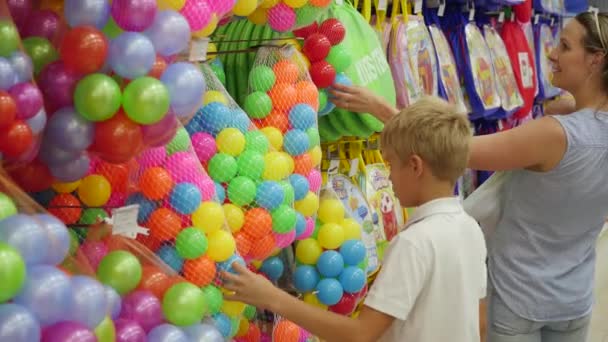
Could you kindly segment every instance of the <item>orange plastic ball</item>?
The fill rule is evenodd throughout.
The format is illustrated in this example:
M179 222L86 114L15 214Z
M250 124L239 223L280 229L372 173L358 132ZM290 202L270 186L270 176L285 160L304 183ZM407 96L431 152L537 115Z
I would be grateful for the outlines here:
M253 241L266 235L271 233L272 229L272 218L269 212L262 208L252 208L245 213L245 218L242 230L244 232L251 237Z
M300 71L298 65L293 62L289 60L281 60L274 65L273 70L275 74L277 83L286 83L291 84L295 83L298 79L300 75Z
M157 208L150 216L146 225L149 229L150 236L158 240L165 241L174 239L178 235L182 228L182 221L179 215L167 208Z
M273 110L268 116L263 119L255 120L254 124L255 124L257 128L262 128L271 126L277 128L283 133L290 129L290 124L288 116L282 112Z
M273 334L273 340L279 342L298 342L300 337L301 331L300 327L294 323L286 320L282 320L274 327Z
M127 189L127 183L129 171L126 164L113 164L101 161L97 167L96 170L97 173L105 177L111 185L113 191L125 193Z
M315 7L328 7L332 0L309 0L309 4Z
M214 279L216 275L217 271L216 267L215 262L210 259L206 257L199 257L201 258L190 260L186 260L183 267L183 273L185 278L192 283L200 287L206 286L210 284Z
M253 240L256 242L252 246L248 256L256 260L264 260L270 256L274 251L276 247L276 240L272 234L268 234L259 239Z
M252 247L253 242L252 242L247 234L243 232L238 232L234 234L234 238L236 243L238 253L241 255L248 255Z
M145 170L139 181L139 186L144 196L152 200L160 200L167 196L173 188L173 181L168 171L160 167L153 167Z
M295 173L305 176L309 175L313 168L313 162L311 156L307 153L305 153L299 156L295 157L294 156L295 168Z
M162 297L168 288L174 284L171 278L157 267L153 265L145 265L142 269L142 277L140 282L138 286L138 290L148 291L154 294L157 298L162 299Z
M162 245L165 242L156 238L150 235L147 236L142 234L138 234L140 235L137 235L136 240L145 246L150 250L154 252L158 250Z
M268 94L272 101L273 107L275 110L279 110L286 111L291 109L297 102L298 98L298 94L295 87L293 85L286 83L277 83L268 93Z
M315 84L309 81L299 81L295 86L298 96L298 103L309 104L316 112L319 108L319 96L318 89Z
M74 195L70 194L58 194L49 202L48 209L49 213L55 216L67 225L74 224L78 222L81 216L82 212L82 205L78 199Z

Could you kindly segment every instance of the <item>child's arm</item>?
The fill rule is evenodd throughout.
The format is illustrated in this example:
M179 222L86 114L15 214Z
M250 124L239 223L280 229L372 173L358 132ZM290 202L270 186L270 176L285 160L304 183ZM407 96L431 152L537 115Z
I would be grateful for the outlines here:
M329 342L336 342L345 341L360 342L377 341L393 322L394 317L365 306L357 319L351 318L327 311L301 301L274 286L265 278L252 272L238 263L234 263L233 267L237 274L223 272L223 276L226 281L225 288L235 293L226 297L230 300L241 301L273 312L301 326L313 334Z

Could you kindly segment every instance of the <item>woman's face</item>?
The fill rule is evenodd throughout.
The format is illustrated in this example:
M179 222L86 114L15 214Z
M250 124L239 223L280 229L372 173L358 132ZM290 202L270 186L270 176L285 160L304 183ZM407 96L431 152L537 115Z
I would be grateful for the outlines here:
M594 61L597 62L597 57L586 51L583 44L586 33L586 29L576 20L570 20L561 33L558 46L551 51L549 58L553 67L553 77L552 82L554 86L570 92L575 93L584 86L588 86L588 83L593 74Z

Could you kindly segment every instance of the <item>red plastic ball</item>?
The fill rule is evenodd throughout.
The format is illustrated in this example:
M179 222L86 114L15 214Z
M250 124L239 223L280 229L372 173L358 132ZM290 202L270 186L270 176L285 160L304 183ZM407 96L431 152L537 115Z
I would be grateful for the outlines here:
M319 27L318 32L324 35L328 38L332 45L336 45L343 41L345 37L346 32L345 28L342 23L338 20L334 18L331 18L324 21Z
M0 90L0 127L6 127L13 123L16 117L17 107L15 102L9 93Z
M334 67L324 60L322 60L312 64L310 68L310 75L312 80L318 88L328 88L333 84L336 77L336 72Z
M19 156L28 150L31 146L34 139L33 134L29 126L24 121L17 120L0 130L0 150L5 155L3 156L14 158Z
M316 22L312 22L314 23L310 25L293 31L293 34L297 37L302 38L306 38L311 35L317 32L319 27L318 23Z
M338 303L329 307L330 311L343 315L348 315L352 313L356 307L358 298L354 295L349 293L345 293Z
M308 58L310 62L316 62L325 59L328 55L330 51L332 45L329 39L324 34L316 33L309 36L305 39L302 51Z
M71 30L65 35L60 48L61 58L66 66L77 73L84 74L92 73L101 69L104 65L108 52L108 42L104 34L96 28L88 26L81 26Z
M47 165L38 160L35 160L30 163L9 167L7 170L12 179L26 192L38 192L46 190L50 188L54 179Z
M118 164L127 162L139 152L143 146L142 139L142 132L139 125L129 119L121 110L114 116L110 119L96 124L94 140L92 145L91 150L99 154L100 158L110 163L114 163Z

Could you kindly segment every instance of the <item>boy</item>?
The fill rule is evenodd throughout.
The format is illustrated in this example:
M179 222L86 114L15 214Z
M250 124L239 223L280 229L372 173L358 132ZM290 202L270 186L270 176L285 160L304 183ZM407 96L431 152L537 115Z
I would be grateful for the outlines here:
M402 205L417 208L407 223L408 227L393 239L387 251L382 269L369 293L359 316L355 319L338 315L307 304L276 288L264 278L235 263L236 275L225 273L226 289L234 292L228 299L241 301L272 311L297 324L326 341L345 342L370 341L429 342L479 342L479 300L485 296L486 278L485 260L486 252L482 231L474 220L465 213L458 199L452 196L455 182L464 171L467 163L472 132L466 116L457 113L454 108L439 98L426 97L389 119L381 136L383 151L390 166L393 188Z

